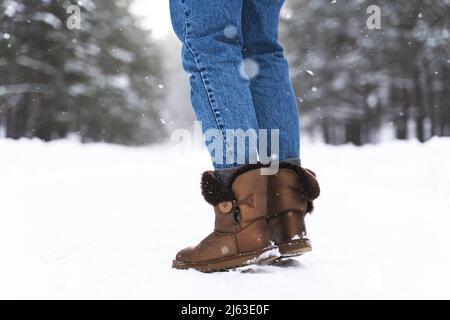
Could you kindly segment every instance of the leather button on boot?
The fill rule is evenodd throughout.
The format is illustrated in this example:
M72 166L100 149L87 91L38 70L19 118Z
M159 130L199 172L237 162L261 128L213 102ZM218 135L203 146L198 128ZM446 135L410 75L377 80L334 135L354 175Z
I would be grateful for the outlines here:
M234 206L232 201L226 201L228 202L223 202L218 205L218 207L219 211L226 214L226 213L230 213L233 210Z

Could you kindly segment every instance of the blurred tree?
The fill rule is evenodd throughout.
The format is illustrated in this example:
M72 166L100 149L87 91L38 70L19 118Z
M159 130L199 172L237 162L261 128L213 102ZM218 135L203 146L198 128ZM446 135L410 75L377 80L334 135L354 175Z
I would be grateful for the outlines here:
M151 42L147 34L137 26L135 19L128 11L131 0L70 1L66 0L0 0L0 128L11 138L37 137L46 141L76 133L83 141L103 141L124 144L145 144L157 141L164 136L164 128L160 121L156 103L160 97L161 64L157 49ZM71 4L80 5L81 13L81 29L69 30L66 24L69 15L66 11Z
M299 96L303 117L305 130L320 131L326 143L338 144L351 142L357 145L379 141L383 127L392 127L397 139L417 138L422 142L435 135L450 136L450 85L449 81L450 55L450 0L414 0L386 1L348 0L344 1L318 0L289 0L283 16L282 34L292 68L292 76L295 88ZM369 15L366 9L371 5L378 5L381 9L381 30L369 30L365 24Z

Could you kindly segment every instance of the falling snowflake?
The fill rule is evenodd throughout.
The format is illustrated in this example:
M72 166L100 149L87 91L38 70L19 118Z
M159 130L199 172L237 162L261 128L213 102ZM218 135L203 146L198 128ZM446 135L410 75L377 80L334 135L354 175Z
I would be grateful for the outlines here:
M240 64L239 68L239 72L242 78L246 79L247 80L254 78L258 75L260 70L258 62L253 59L249 58L247 58Z
M423 13L422 12L418 14L418 18L420 19L423 18Z
M10 39L10 34L8 33L4 33L3 35L3 39L7 40Z
M165 125L166 123L166 121L162 118L160 118L160 120L161 124Z
M314 72L310 70L306 70L306 71L309 75L314 76Z
M233 25L227 25L224 30L224 34L227 38L232 39L234 39L236 37L237 33L237 28Z
M317 87L312 87L312 91L315 92L317 92L318 88L317 90Z
M378 102L378 97L376 95L372 94L368 96L366 100L367 103L370 108L375 108L377 106Z
M158 84L158 88L163 89L164 87L164 85L160 84Z

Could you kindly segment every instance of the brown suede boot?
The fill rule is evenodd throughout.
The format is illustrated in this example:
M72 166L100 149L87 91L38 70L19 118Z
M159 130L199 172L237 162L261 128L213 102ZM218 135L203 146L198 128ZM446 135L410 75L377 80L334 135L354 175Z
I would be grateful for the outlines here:
M202 189L205 200L214 206L215 216L215 228L213 232L196 246L184 249L177 254L172 268L183 269L193 268L200 271L207 272L217 271L240 267L256 263L268 263L280 257L279 251L271 240L271 235L267 220L267 192L268 176L260 175L260 169L256 166L249 165L238 170L231 181L231 188L219 180L212 171L204 172L202 179Z
M308 212L312 212L313 208L312 201L318 197L320 193L320 188L313 172L311 171L289 163L282 163L277 174L269 177L268 186L268 216L269 224L274 242L279 248L280 253L282 257L296 256L301 255L312 250L310 242L306 235L305 217Z

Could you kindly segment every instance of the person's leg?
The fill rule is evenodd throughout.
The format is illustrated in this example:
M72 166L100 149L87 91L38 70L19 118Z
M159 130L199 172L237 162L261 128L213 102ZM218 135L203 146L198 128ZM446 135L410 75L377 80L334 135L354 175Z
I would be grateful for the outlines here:
M242 33L241 24L242 0L170 0L172 23L176 34L183 43L182 57L184 69L190 74L191 94L191 101L198 120L202 122L203 133L210 133L213 128L219 133L215 138L224 142L224 148L220 150L224 153L224 157L217 161L217 150L210 150L215 169L233 168L237 166L237 139L227 139L227 129L241 129L245 131L252 128L257 133L258 127L248 79L244 79L239 72L239 67L243 61L242 54ZM226 161L226 145L235 142L231 152L234 163ZM254 158L257 151L256 144L250 151L246 149L245 158L247 164L249 160L249 153ZM212 146L211 141L206 141L208 148Z
M242 0L170 0L171 12L174 28L178 36L183 42L183 66L191 75L191 86L192 104L199 120L203 122L203 130L214 129L220 132L218 139L228 140L227 129L253 130L256 135L258 128L257 121L248 80L241 76L239 70L242 60L242 39L241 24ZM249 152L245 152L248 160L243 163L216 163L216 154L211 154L216 170L203 173L201 182L202 194L207 202L213 206L215 216L214 231L196 246L186 248L178 252L173 262L173 267L179 269L195 269L208 272L240 267L256 263L268 263L280 257L279 249L273 245L267 219L267 204L266 197L268 177L260 173L261 169L260 164L237 165L248 163ZM236 144L232 151L232 156L237 157L241 151ZM255 144L250 152L257 154L257 148Z
M283 247L283 256L299 255L311 249L305 237L303 220L305 213L312 210L312 201L318 196L319 190L313 174L297 165L299 149L298 118L295 99L289 79L287 63L277 40L278 16L282 1L275 0L170 0L173 25L178 36L183 42L183 66L191 75L192 103L197 116L203 123L203 129L217 129L223 135L217 139L226 139L226 129L258 129L258 119L264 129L279 129L281 133L280 172L272 176L263 175L262 163L240 166L214 163L217 170L204 172L201 179L202 194L207 202L214 206L215 220L214 231L196 246L180 250L173 261L173 267L180 269L193 268L202 271L215 271L239 267L254 263L268 263L282 256L277 244ZM261 72L252 82L250 91L248 79L240 75L239 69L244 53L258 62ZM246 50L243 49L242 16L245 21ZM284 161L291 158L295 161Z
M279 129L280 133L278 160L299 159L300 147L299 118L296 99L289 76L288 63L284 56L283 49L278 40L278 30L279 16L284 0L243 0L242 25L244 43L243 54L245 59L253 59L259 66L259 74L251 80L250 86L254 105L260 129Z
M278 41L278 30L279 12L285 0L244 0L243 17L244 57L255 60L260 69L259 75L251 80L251 91L259 125L261 129L280 129L279 152L279 171L275 174L268 177L267 190L267 218L273 241L278 248L282 257L289 257L301 255L312 250L311 244L306 234L305 216L313 210L313 202L320 194L320 188L315 175L312 171L301 167L299 156L300 150L299 118L296 99L289 76L288 65L283 53L283 49Z

